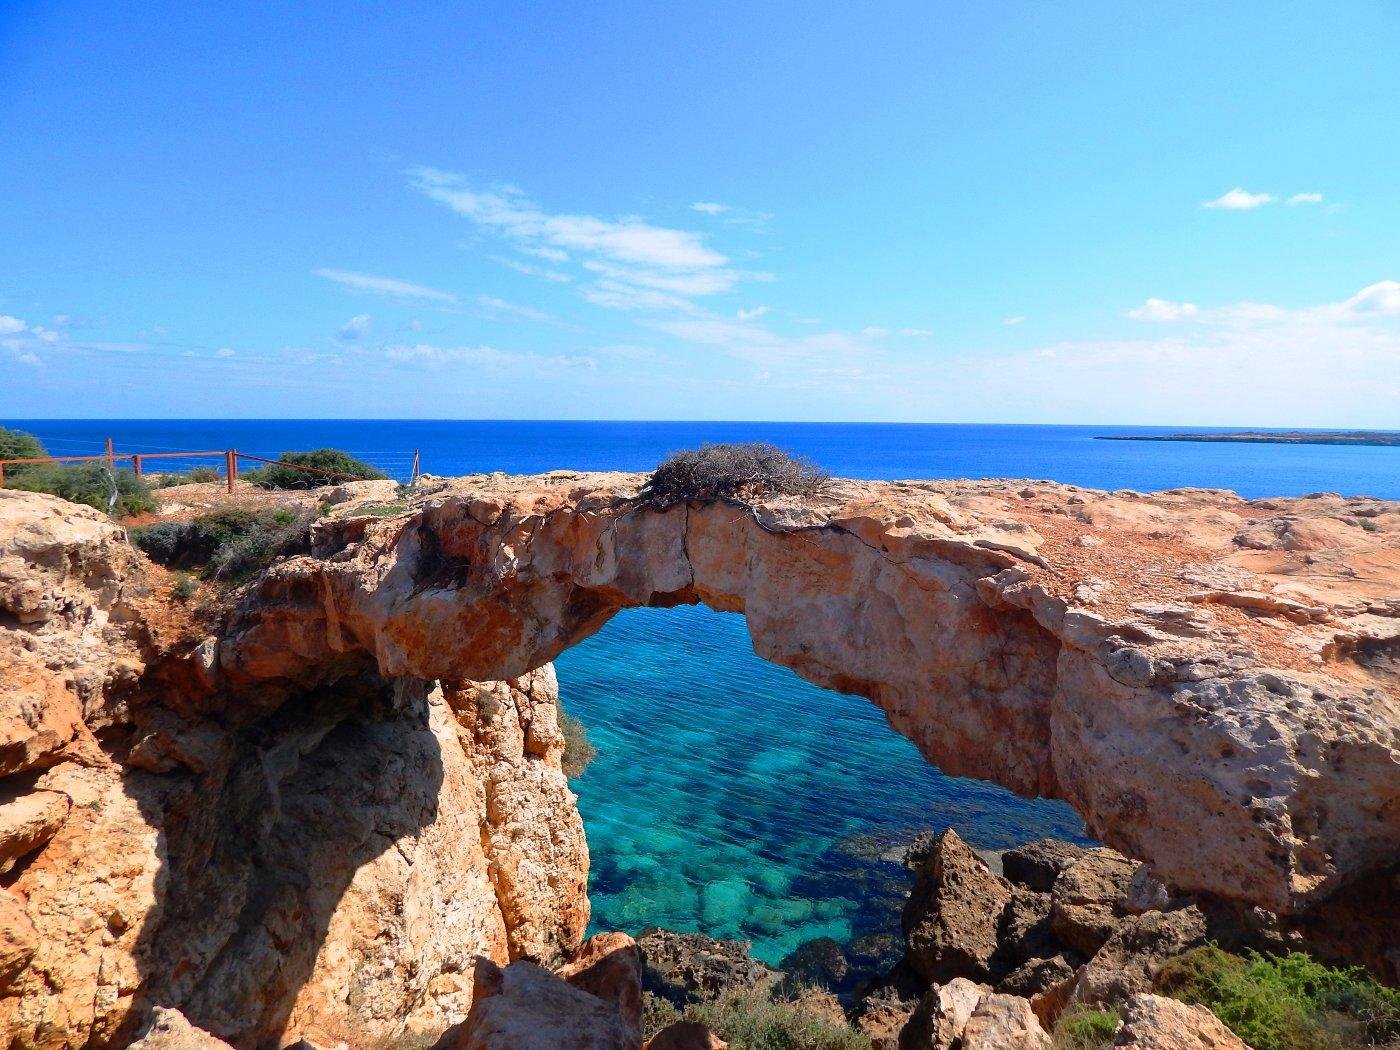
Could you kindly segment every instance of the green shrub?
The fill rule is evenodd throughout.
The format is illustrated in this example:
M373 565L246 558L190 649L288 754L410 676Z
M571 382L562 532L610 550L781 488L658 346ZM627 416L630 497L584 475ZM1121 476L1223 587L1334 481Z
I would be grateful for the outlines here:
M227 507L185 522L164 522L131 530L131 540L153 560L168 567L201 568L205 577L234 582L247 579L280 558L309 551L309 527L313 515L284 509L254 511Z
M191 600L198 591L198 582L188 574L178 573L172 589L172 594L175 599L184 602Z
M34 458L47 456L48 452L39 440L29 433L0 426L0 459ZM13 477L18 477L35 469L35 464L5 466L6 484Z
M337 449L325 448L307 452L283 452L276 463L244 472L240 475L245 481L265 488L284 489L305 489L352 480L382 480L388 477L373 467Z
M120 516L154 512L158 507L150 486L130 470L109 470L105 464L85 463L71 466L43 464L30 467L27 471L12 478L7 470L6 487L52 494L75 503L84 504Z
M161 474L156 487L170 487L191 484L209 483L223 481L224 477L223 472L213 467L205 466L200 466L183 473L177 472Z
M1117 1011L1092 1009L1082 1006L1072 1006L1056 1021L1053 1032L1054 1050L1103 1050L1112 1046L1114 1036L1121 1020Z
M563 771L568 778L572 779L582 774L597 754L597 749L589 739L584 724L577 718L561 710L559 718L565 744L562 760Z
M800 999L772 1001L759 991L727 992L712 1000L693 1005L686 1010L685 1018L703 1023L737 1050L870 1050L870 1039L846 1024L827 1017L805 1006Z
M644 1040L649 1040L665 1027L682 1020L682 1014L669 1000L649 990L643 992L642 1007L642 1027Z
M1206 1005L1239 1036L1257 1050L1332 1050L1369 1044L1382 1044L1400 1038L1400 991L1380 986L1359 968L1330 968L1303 954L1235 956L1208 945L1169 960L1160 970L1156 982L1160 990L1185 1001Z
M706 444L699 449L675 453L658 465L643 487L640 497L662 507L686 500L747 499L771 495L812 495L821 491L831 478L808 461L796 458L768 443L741 444Z

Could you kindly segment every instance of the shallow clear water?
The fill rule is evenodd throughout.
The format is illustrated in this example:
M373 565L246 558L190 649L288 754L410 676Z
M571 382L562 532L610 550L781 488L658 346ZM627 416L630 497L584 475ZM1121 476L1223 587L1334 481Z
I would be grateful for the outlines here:
M922 828L954 826L976 847L1004 848L1045 834L1075 838L1083 829L1075 813L1062 803L1024 801L992 785L947 777L923 761L912 744L889 728L882 713L866 700L825 691L754 655L743 618L698 607L621 612L603 631L563 655L556 663L566 708L585 723L599 756L574 783L593 855L591 892L595 928L637 931L649 925L753 940L755 955L775 963L804 940L827 935L844 942L878 931L893 932L906 884L898 863L878 855Z
M804 940L827 934L876 956L896 931L906 875L892 857L917 829L953 826L977 847L1000 848L1046 834L1074 838L1083 829L1063 804L1023 801L991 785L945 777L927 764L868 701L823 691L754 656L743 619L698 608L628 611L557 661L564 705L585 722L600 755L575 783L591 847L594 927L635 931L652 924L753 940L756 955L774 963ZM861 478L1040 477L1104 488L1153 489L1189 485L1233 488L1249 498L1329 490L1400 498L1400 448L1096 441L1097 434L1175 432L1183 428L819 424L239 420L0 421L36 432L56 454L99 453L108 434L122 451L237 448L263 455L329 445L359 453L395 477L405 477L415 447L428 473L535 472L556 468L646 470L671 451L709 441L767 440L809 457L834 474Z

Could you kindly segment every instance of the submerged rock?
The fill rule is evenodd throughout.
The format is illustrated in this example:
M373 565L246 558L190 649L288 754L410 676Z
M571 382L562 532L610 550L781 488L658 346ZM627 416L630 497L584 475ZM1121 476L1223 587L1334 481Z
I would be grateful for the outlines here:
M646 990L661 996L677 1006L734 991L748 991L767 988L779 979L780 974L751 956L749 942L716 939L702 934L682 933L655 927L643 931L636 939L644 960L643 985Z

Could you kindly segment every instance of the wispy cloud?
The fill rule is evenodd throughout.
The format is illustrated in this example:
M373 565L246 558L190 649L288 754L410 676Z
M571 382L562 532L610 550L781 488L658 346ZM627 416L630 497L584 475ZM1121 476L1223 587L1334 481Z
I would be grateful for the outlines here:
M744 321L754 320L765 315L770 311L770 306L763 305L747 310L741 309L736 312L736 316L739 320Z
M502 314L521 319L562 327L572 327L553 315L538 309L513 303L495 296L481 295L477 297L478 303L487 310L496 314Z
M1127 311L1127 316L1136 320L1164 322L1191 321L1206 325L1251 328L1276 325L1312 326L1337 326L1400 318L1400 281L1382 280L1366 287L1344 300L1303 308L1287 308L1265 303L1245 301L1203 310L1195 304L1150 298L1142 306Z
M696 202L691 205L692 210L713 216L717 216L726 212L729 210L728 206L719 203L711 202Z
M1202 207L1209 209L1242 210L1250 210L1274 202L1276 198L1270 193L1251 193L1237 186L1216 199L1203 202Z
M513 187L482 191L471 187L460 175L429 168L418 168L410 172L415 187L429 197L481 226L533 250L580 251L617 262L667 270L698 270L727 265L727 257L707 246L701 236L693 232L653 225L633 216L610 220L588 215L545 212Z
M1300 192L1292 195L1288 200L1288 204L1292 206L1321 203L1324 198L1322 193L1316 192Z
M1175 302L1159 298L1149 298L1140 306L1128 310L1126 315L1132 319L1150 321L1168 322L1194 318L1199 314L1199 309L1195 304L1187 302Z
M894 328L879 326L869 326L862 329L862 334L871 338L882 338L891 336L914 337L918 338L927 337L933 334L931 330L913 327L906 327Z
M1017 326L1022 324L1028 319L1024 316L1018 316L1005 317L1002 322L1004 326Z
M335 269L322 268L314 270L313 274L353 290L393 298L456 304L459 299L453 294L400 279Z
M337 331L337 335L341 340L352 341L362 338L369 331L372 321L370 314L362 313L349 318Z
M766 230L768 222L774 217L771 213L752 210L714 202L696 202L691 205L692 210L720 219L725 225L744 227L761 232Z
M527 374L534 375L555 373L561 368L594 370L597 361L585 355L547 355L524 352L504 351L490 346L450 347L419 343L415 344L393 344L383 347L381 353L385 359L396 364L419 366L432 370L440 370L453 365L466 365L493 373Z
M513 259L498 257L492 257L502 264L520 273L558 283L568 283L573 282L575 278L571 275L558 270L538 266Z

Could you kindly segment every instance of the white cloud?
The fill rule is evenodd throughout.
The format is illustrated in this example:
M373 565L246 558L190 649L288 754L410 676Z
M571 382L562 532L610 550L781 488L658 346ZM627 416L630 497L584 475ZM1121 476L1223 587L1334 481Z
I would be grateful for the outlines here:
M617 262L673 270L695 270L726 265L728 258L705 245L701 236L693 232L656 226L631 216L610 221L587 215L546 213L512 187L483 192L469 187L460 175L422 167L411 172L416 189L463 216L538 253L539 249L577 250Z
M1006 326L1016 326L1025 322L1027 318L1024 316L1011 316L1003 319L1002 323Z
M556 270L536 266L516 260L494 257L502 264L523 274L540 278L557 283L569 283L575 280L572 275Z
M368 331L372 322L371 316L362 312L352 317L339 328L337 334L341 340L352 341L362 338Z
M770 306L763 305L747 310L741 309L736 312L736 316L739 320L744 321L754 320L765 315L770 311Z
M477 297L480 305L493 312L538 322L554 325L560 325L564 324L559 319L548 313L531 307L519 305L494 296L482 295Z
M1175 302L1158 298L1149 298L1143 305L1127 311L1127 316L1132 319L1159 322L1169 322L1196 318L1200 311L1196 304L1185 302Z
M1250 210L1266 204L1272 203L1276 198L1270 193L1251 193L1241 188L1237 187L1217 198L1203 203L1202 207L1210 209L1243 210Z
M869 326L861 329L861 334L870 338L881 338L893 335L905 337L927 337L933 335L932 331L926 329L911 327L892 328L877 326Z
M382 348L382 354L388 360L397 364L420 365L433 370L439 370L455 364L467 365L496 374L550 375L562 368L593 370L597 363L590 357L579 355L550 355L505 351L488 346L466 347L445 347L421 344L394 344Z
M763 274L750 275L724 268L714 268L681 273L618 266L604 262L591 261L584 264L584 268L611 280L633 285L673 292L685 296L706 296L730 291L741 278L748 277L761 280L771 280L771 275Z
M459 300L453 294L399 279L334 269L323 268L313 271L314 275L321 277L357 291L394 298L423 300L446 303L455 303Z
M719 203L709 202L697 202L690 205L693 210L710 215L719 215L730 210L728 206Z
M1294 206L1306 204L1314 204L1323 202L1323 194L1316 192L1300 192L1292 195L1288 200L1288 204Z
M228 347L224 347L217 350L215 354L216 357L225 359L232 358L237 356L237 352L235 349Z
M8 335L18 333L24 331L27 327L26 323L17 318L7 315L0 315L0 335Z

